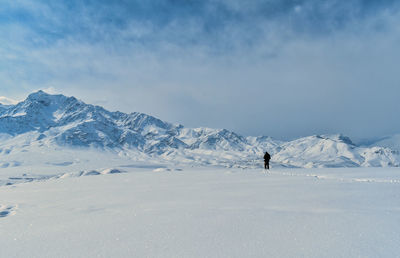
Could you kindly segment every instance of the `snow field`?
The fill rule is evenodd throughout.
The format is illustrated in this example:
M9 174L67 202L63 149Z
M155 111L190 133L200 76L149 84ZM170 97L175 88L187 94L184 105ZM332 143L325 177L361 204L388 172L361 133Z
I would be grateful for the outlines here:
M146 168L125 168L126 172L92 176L61 178L0 187L0 248L2 257L396 257L400 250L400 192L399 188L400 170L396 168L318 169L277 169L265 174L263 170L252 170L207 168L159 169L150 166Z

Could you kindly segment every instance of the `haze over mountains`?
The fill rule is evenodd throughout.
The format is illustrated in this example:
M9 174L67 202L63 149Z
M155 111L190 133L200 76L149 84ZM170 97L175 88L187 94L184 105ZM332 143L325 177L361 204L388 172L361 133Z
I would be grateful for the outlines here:
M272 166L301 167L317 167L400 166L400 139L398 135L382 138L365 146L357 146L349 138L342 135L318 135L301 138L291 141L279 141L266 136L254 137L245 137L225 129L197 128L186 128L181 125L172 124L142 113L135 112L130 114L119 112L110 112L99 106L87 104L73 97L67 97L63 95L53 95L39 91L29 95L27 99L15 105L0 105L0 132L1 136L0 151L0 156L4 161L7 156L14 152L13 160L17 160L18 153L25 155L50 148L65 149L77 148L111 152L121 156L128 155L139 155L153 160L168 161L178 164L236 166L241 167L259 167L264 151L269 151L272 155Z

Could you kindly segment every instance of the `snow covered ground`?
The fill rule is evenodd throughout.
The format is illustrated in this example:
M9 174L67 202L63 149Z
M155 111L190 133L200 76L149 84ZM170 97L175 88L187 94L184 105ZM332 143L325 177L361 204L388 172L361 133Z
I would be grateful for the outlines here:
M273 169L269 174L259 169L198 168L145 165L140 167L128 166L115 168L114 172L99 169L97 173L67 173L56 176L46 171L47 177L34 173L24 176L32 178L21 183L16 180L10 185L0 186L0 257L7 257L398 257L400 252L400 168L388 168ZM10 180L8 175L3 174L3 180Z

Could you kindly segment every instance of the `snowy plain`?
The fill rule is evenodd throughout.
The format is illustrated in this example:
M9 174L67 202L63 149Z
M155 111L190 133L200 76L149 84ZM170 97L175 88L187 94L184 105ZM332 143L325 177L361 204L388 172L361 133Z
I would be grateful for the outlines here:
M267 173L260 169L197 168L185 167L181 168L149 166L140 168L114 168L125 172L103 175L54 177L50 179L0 186L0 257L6 257L398 257L400 250L400 168L388 168L273 169Z

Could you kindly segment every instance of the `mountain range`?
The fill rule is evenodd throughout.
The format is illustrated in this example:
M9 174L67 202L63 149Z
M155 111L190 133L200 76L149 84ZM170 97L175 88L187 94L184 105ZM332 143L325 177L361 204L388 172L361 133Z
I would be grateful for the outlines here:
M225 129L197 128L187 128L181 125L168 123L152 116L136 112L129 114L118 112L111 112L99 106L87 104L75 98L62 95L53 95L39 91L29 95L25 100L15 105L0 105L0 157L16 149L26 152L32 151L31 146L44 149L50 147L88 149L101 151L105 150L121 154L132 152L147 156L153 159L173 161L176 163L249 167L258 167L262 161L263 152L267 151L271 153L273 166L297 167L349 167L370 166L374 167L389 166L396 167L400 165L400 135L385 137L361 146L353 143L350 138L340 134L334 135L317 135L305 137L290 141L280 141L267 136L251 137L246 137Z

